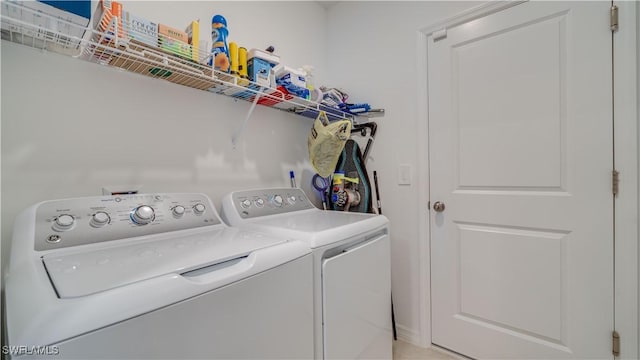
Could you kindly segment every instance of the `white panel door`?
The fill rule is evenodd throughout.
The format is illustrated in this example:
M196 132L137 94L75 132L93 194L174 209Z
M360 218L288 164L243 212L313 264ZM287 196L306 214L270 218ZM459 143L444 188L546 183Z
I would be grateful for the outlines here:
M611 34L608 27L608 2L536 2L524 3L447 29L446 37L439 40L428 37L430 191L432 290L432 343L475 358L610 358L613 323L613 197L611 192L612 144ZM444 211L435 211L434 202L445 203Z

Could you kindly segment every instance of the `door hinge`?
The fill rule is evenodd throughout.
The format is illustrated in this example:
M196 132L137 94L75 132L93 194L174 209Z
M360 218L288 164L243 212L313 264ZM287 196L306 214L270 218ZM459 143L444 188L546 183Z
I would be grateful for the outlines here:
M610 28L612 32L614 32L618 31L619 27L618 16L618 8L616 5L612 5L610 9Z
M613 170L612 173L612 191L614 196L617 196L619 191L619 173L617 170Z
M614 330L612 333L612 354L615 356L619 356L620 354L620 337L617 331Z

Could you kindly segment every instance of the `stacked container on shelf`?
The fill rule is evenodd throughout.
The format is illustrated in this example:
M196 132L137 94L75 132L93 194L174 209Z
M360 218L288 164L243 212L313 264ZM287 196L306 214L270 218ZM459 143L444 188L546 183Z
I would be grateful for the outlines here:
M199 22L196 20L190 23L184 31L168 25L148 20L139 14L133 13L124 8L120 2L108 0L101 0L96 8L95 19L101 19L97 22L96 30L102 33L112 33L117 32L117 37L137 41L143 44L170 54L179 56L196 62L200 62L199 56L201 44L199 40ZM117 31L112 31L110 23L117 18L116 27Z

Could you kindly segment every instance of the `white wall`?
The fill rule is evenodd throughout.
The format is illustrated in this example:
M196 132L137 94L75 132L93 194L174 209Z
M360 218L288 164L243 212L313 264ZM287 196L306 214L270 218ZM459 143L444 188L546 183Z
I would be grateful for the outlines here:
M417 34L420 29L482 3L478 2L410 2L391 1L387 2L342 2L328 9L328 40L330 81L349 90L352 102L367 102L386 109L385 117L377 121L379 128L367 167L369 171L377 170L379 178L383 212L391 220L392 248L392 289L399 334L402 338L425 346L429 344L429 324L419 324L423 313L430 311L428 304L420 304L420 293L424 272L419 261L419 250L428 249L428 244L421 244L418 235L420 223L429 221L425 214L426 204L418 201L418 192L422 189L428 189L428 183L417 183L418 160L424 154L418 154L418 143L427 141L425 133L417 133L419 123L427 120L418 117L419 105L427 99L418 99L416 94L419 87L417 76ZM397 185L398 164L409 164L413 169L413 181L411 185Z
M288 186L288 171L294 169L299 177L308 160L306 138L313 120L258 106L250 119L240 146L235 150L231 143L232 134L240 127L249 107L249 103L119 70L2 41L1 155L2 165L2 267L6 270L13 222L17 212L36 202L48 199L100 195L102 186L140 184L143 192L205 192L219 206L221 196L232 190L251 187ZM193 19L202 18L203 34L209 34L210 17L216 12L225 15L229 24L231 40L237 40L241 46L261 48L274 45L283 62L295 66L310 64L317 66L319 78L326 69L325 9L314 3L184 2L177 3L159 2L127 2L124 6L144 17L181 28ZM286 13L287 22L268 21L282 17Z

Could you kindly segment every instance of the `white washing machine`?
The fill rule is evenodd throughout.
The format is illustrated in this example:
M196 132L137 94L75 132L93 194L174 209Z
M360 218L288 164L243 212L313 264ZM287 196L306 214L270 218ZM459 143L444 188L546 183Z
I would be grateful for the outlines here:
M223 198L222 216L230 225L265 232L282 239L297 239L311 248L313 253L315 359L392 359L392 349L390 266L390 243L388 219L381 215L328 211L320 210L313 206L302 190L295 188L278 188L232 192Z
M105 196L49 201L36 204L20 214L15 223L9 271L6 286L6 315L9 351L17 358L42 358L43 354L57 359L124 358L208 358L313 358L313 318L312 259L309 248L302 244L248 230L230 228L221 222L210 200L204 194L153 194L146 195Z

